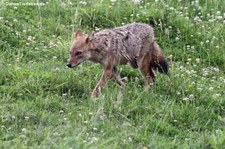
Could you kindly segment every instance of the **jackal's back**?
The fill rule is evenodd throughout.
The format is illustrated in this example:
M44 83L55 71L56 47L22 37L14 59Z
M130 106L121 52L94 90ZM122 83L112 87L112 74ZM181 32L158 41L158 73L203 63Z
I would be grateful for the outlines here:
M141 23L132 23L119 27L117 27L113 29L107 29L101 30L95 33L93 38L94 40L92 47L103 51L101 53L107 53L109 52L114 58L117 64L125 64L129 61L132 66L136 65L136 60L142 53L146 53L147 52L140 49L148 49L142 47L150 47L154 40L154 35L153 28L149 25ZM101 56L104 57L104 55Z
M123 31L128 32L132 34L137 38L140 38L141 40L145 40L146 36L148 39L149 40L153 40L154 38L154 33L153 29L150 25L142 23L130 23L132 24L128 24L120 27L115 28L115 30L125 30Z

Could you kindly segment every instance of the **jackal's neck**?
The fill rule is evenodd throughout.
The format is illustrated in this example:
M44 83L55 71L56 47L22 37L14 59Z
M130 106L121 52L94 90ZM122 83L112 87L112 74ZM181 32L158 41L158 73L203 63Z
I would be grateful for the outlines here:
M101 49L95 48L96 49L91 49L90 51L90 55L89 60L96 63L102 63L103 60L106 55L106 52L105 51Z

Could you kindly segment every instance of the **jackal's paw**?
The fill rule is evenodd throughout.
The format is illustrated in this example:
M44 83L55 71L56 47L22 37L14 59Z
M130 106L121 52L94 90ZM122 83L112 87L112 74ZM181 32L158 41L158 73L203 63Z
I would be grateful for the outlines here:
M99 94L98 93L94 93L94 91L91 95L91 99L93 99L97 98Z
M122 90L126 89L125 88L125 84L123 83L124 84L119 85L121 84L117 84L118 87Z
M91 97L91 98L95 98L98 97L101 91L101 88L100 87L96 87L93 91Z
M154 83L150 83L152 84L146 85L145 84L144 91L148 91L151 87L153 84Z

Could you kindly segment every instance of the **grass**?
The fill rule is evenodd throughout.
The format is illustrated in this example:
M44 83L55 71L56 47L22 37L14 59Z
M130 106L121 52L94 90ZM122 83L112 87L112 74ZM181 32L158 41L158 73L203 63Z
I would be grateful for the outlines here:
M224 148L225 144L225 58L224 45L225 30L224 23L225 4L224 0L192 1L181 0L175 1L146 1L136 2L123 0L119 1L54 1L44 2L30 1L34 4L17 1L9 1L0 1L0 86L0 148L216 148ZM125 90L121 91L112 78L102 90L101 96L95 101L90 100L90 94L100 77L101 69L98 65L86 62L73 69L66 68L66 62L73 32L79 27L87 33L92 30L120 26L134 21L147 23L154 26L157 39L169 62L171 75L169 77L157 73L157 80L154 86L148 91L144 91L143 87L144 83L142 76L138 71L127 66L119 67L126 84Z

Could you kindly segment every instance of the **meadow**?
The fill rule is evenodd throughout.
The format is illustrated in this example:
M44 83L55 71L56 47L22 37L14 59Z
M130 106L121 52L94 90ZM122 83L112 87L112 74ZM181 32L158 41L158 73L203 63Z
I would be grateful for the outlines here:
M107 0L96 1L88 0L81 1L77 0L51 0L47 2L43 0L36 1L2 0L0 4L0 148L4 149L23 148L69 148L136 148L141 149L154 148L195 148L220 149L225 148L225 8L225 0ZM170 76L163 75L156 72L157 79L153 87L147 91L144 90L144 80L139 71L128 66L120 66L119 70L126 85L124 90L120 90L113 78L107 83L99 97L95 100L90 99L91 92L100 77L102 69L98 64L86 62L73 69L66 68L66 64L74 32L79 28L87 34L92 31L124 25L133 22L142 22L154 26L156 39L168 60L170 72Z

